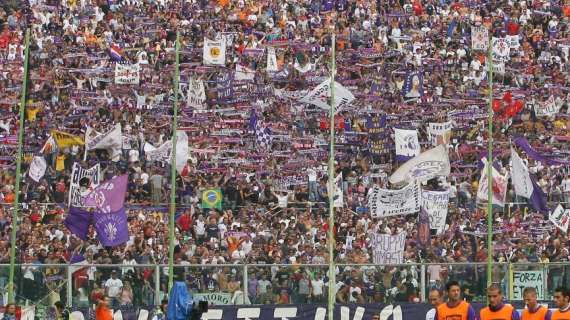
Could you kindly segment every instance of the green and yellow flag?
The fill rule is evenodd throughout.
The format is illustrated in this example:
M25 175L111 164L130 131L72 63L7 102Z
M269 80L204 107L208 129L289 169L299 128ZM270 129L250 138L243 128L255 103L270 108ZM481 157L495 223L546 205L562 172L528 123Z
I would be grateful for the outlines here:
M75 145L84 145L84 141L81 137L64 132L55 130L52 130L51 134L59 148L64 148L69 147Z
M215 208L221 211L222 207L222 194L220 188L215 188L217 189L208 189L203 192L202 197L202 208Z

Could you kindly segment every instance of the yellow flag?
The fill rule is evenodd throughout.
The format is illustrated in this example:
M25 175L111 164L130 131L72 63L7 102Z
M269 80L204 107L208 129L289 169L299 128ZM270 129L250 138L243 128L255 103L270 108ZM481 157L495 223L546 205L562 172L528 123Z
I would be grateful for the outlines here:
M75 145L84 145L84 141L81 137L67 133L55 130L52 130L52 135L56 142L59 148L64 148Z

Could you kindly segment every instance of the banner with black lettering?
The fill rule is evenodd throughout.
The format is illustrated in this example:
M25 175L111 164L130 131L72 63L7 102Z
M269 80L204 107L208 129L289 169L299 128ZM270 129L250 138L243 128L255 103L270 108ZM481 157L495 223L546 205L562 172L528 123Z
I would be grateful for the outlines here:
M115 84L139 84L140 78L140 68L139 64L131 64L115 63Z
M403 188L398 190L393 190L383 189L377 186L372 187L369 191L368 198L368 205L372 217L380 218L389 216L404 215L412 214L418 212L420 208L420 195L421 191L418 183L410 183Z
M446 223L446 218L448 210L449 196L449 191L432 191L422 190L422 208L424 208L428 214L429 218L430 229L434 229L437 230L437 234L441 234L444 230Z
M435 146L442 144L449 144L451 139L451 135L453 126L451 121L443 123L429 123L427 130L429 139L432 145Z
M401 264L404 262L403 255L405 247L406 237L406 232L402 232L396 235L380 234L372 234L371 245L373 249L373 260L374 264L382 265L389 264Z
M74 163L71 178L69 190L69 196L68 205L75 207L83 207L83 200L86 195L91 192L94 188L100 184L100 165L98 164L88 169L82 168L78 163Z

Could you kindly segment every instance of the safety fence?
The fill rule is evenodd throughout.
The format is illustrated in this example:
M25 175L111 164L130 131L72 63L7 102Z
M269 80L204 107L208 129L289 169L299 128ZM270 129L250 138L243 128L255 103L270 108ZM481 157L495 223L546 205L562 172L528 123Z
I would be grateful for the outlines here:
M167 297L168 265L39 264L17 264L15 271L16 302L21 305L34 305L38 314L52 306L57 300L74 309L92 307L101 296L106 295L110 297L113 308L152 307L157 306ZM185 280L195 299L208 301L210 305L283 304L319 304L328 302L328 265L248 264L189 265L174 265L175 278ZM487 265L482 263L377 265L369 264L336 264L336 302L341 303L385 303L424 302L431 288L444 288L446 281L457 280L461 285L466 299L475 302L483 302L486 283ZM505 293L505 298L512 301L522 300L522 290L530 285L538 290L539 300L550 301L555 287L570 284L570 264L556 263L541 264L531 263L497 263L492 266L492 281L501 285ZM9 265L0 265L0 282L1 294L6 302Z

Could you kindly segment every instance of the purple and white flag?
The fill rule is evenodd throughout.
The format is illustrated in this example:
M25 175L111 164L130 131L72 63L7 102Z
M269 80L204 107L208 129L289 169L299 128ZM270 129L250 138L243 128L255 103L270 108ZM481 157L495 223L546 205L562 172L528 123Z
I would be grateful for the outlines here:
M126 242L129 240L129 235L127 221L127 215L124 207L117 211L110 213L99 213L101 212L94 213L95 226L99 240L103 246L110 247L117 246Z
M87 240L87 236L89 228L90 222L90 217L91 213L83 210L76 207L71 207L67 216L64 222L69 231L81 239Z
M122 175L105 182L98 186L91 192L84 197L84 205L87 207L95 207L97 212L102 213L107 213L115 212L121 209L124 205L125 196L127 187L128 177L127 175Z

